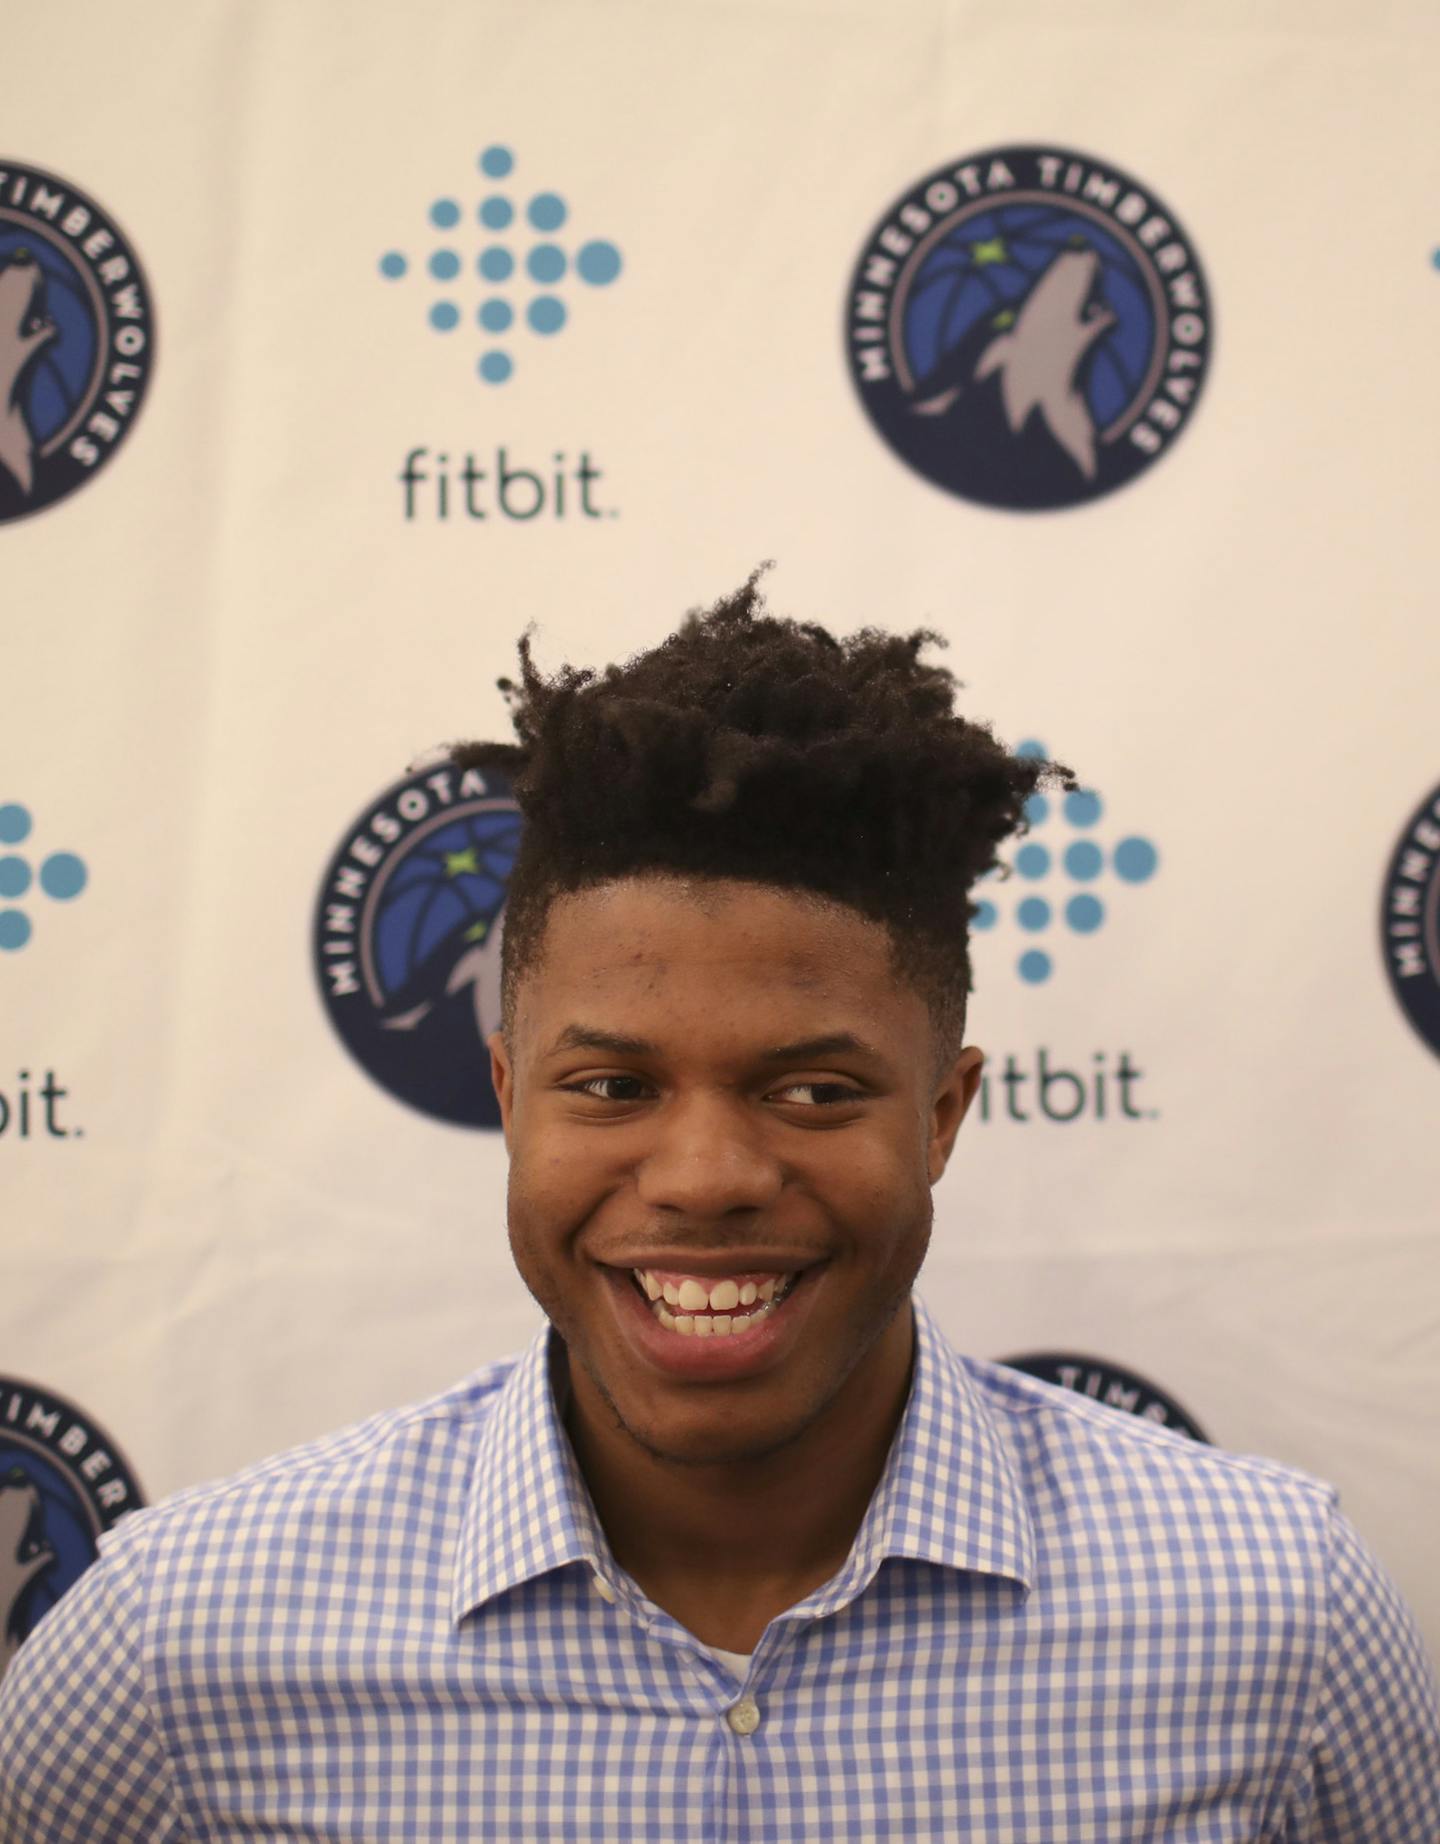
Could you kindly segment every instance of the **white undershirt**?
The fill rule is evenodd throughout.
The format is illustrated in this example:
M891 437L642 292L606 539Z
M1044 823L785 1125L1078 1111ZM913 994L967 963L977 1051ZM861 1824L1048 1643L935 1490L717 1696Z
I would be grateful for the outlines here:
M739 1682L743 1683L748 1673L751 1656L721 1649L712 1645L708 1649L717 1657L727 1663Z

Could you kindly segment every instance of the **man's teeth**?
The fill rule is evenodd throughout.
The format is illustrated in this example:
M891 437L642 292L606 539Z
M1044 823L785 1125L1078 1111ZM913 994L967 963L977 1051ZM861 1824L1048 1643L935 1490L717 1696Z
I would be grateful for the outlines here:
M795 1276L783 1273L758 1282L749 1279L742 1283L729 1278L709 1283L697 1277L663 1282L650 1271L632 1270L634 1277L651 1303L653 1314L665 1329L692 1336L732 1336L743 1332L772 1313L790 1289ZM737 1306L755 1306L754 1312L735 1314L730 1310Z

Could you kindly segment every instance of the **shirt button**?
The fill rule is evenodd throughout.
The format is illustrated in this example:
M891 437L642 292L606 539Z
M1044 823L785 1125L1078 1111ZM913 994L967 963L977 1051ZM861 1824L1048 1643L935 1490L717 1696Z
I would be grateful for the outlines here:
M612 1605L616 1605L617 1599L615 1591L596 1573L592 1578L593 1587L603 1600Z
M730 1708L726 1714L727 1723L735 1734L749 1736L760 1726L761 1716L758 1706L752 1698L746 1695Z

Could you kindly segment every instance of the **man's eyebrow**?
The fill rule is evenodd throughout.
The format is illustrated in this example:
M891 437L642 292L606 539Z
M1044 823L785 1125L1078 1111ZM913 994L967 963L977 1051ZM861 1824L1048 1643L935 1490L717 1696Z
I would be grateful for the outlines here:
M656 1047L647 1040L597 1029L573 1022L562 1030L546 1054L554 1055L573 1050L595 1050L617 1055L641 1056L654 1053Z
M762 1053L763 1061L779 1063L803 1063L838 1054L859 1054L878 1062L885 1060L881 1051L850 1032L843 1031L800 1040L769 1049Z
M811 1062L831 1055L858 1054L878 1062L884 1062L883 1053L853 1033L842 1031L807 1038L768 1048L760 1053L760 1060L767 1063L792 1064ZM620 1056L643 1056L656 1054L657 1046L648 1040L572 1022L560 1032L546 1054L555 1055L577 1050L592 1050Z

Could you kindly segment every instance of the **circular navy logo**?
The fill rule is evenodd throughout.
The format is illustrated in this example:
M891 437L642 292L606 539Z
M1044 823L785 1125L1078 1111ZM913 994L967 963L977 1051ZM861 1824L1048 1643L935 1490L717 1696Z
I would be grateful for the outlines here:
M61 500L96 473L123 443L139 411L153 362L155 335L148 285L135 254L113 219L76 186L38 169L0 158L0 522L27 516Z
M1440 1056L1440 790L1437 786L1416 809L1402 833L1388 865L1383 892L1381 920L1382 947L1391 987L1409 1022L1430 1049Z
M346 1047L369 1075L396 1098L440 1120L472 1128L496 1128L501 1124L484 1040L500 1023L500 956L507 885L519 845L522 819L503 772L444 766L420 769L392 787L349 828L326 873L317 907L314 936L316 974L327 1013Z
M1100 497L1134 478L1172 445L1193 411L1206 375L1212 320L1205 277L1188 237L1167 205L1115 166L1059 147L1007 146L968 156L935 171L896 201L876 226L857 263L847 305L846 346L855 385L871 421L897 455L940 488L981 504L1022 511L1063 508Z
M0 1676L29 1632L95 1560L99 1537L124 1515L144 1503L134 1475L107 1434L64 1398L25 1382L0 1376Z
M1106 1360L1070 1353L1044 1352L999 1360L1007 1366L1038 1379L1074 1391L1207 1444L1208 1437L1193 1418L1175 1400L1141 1375Z

